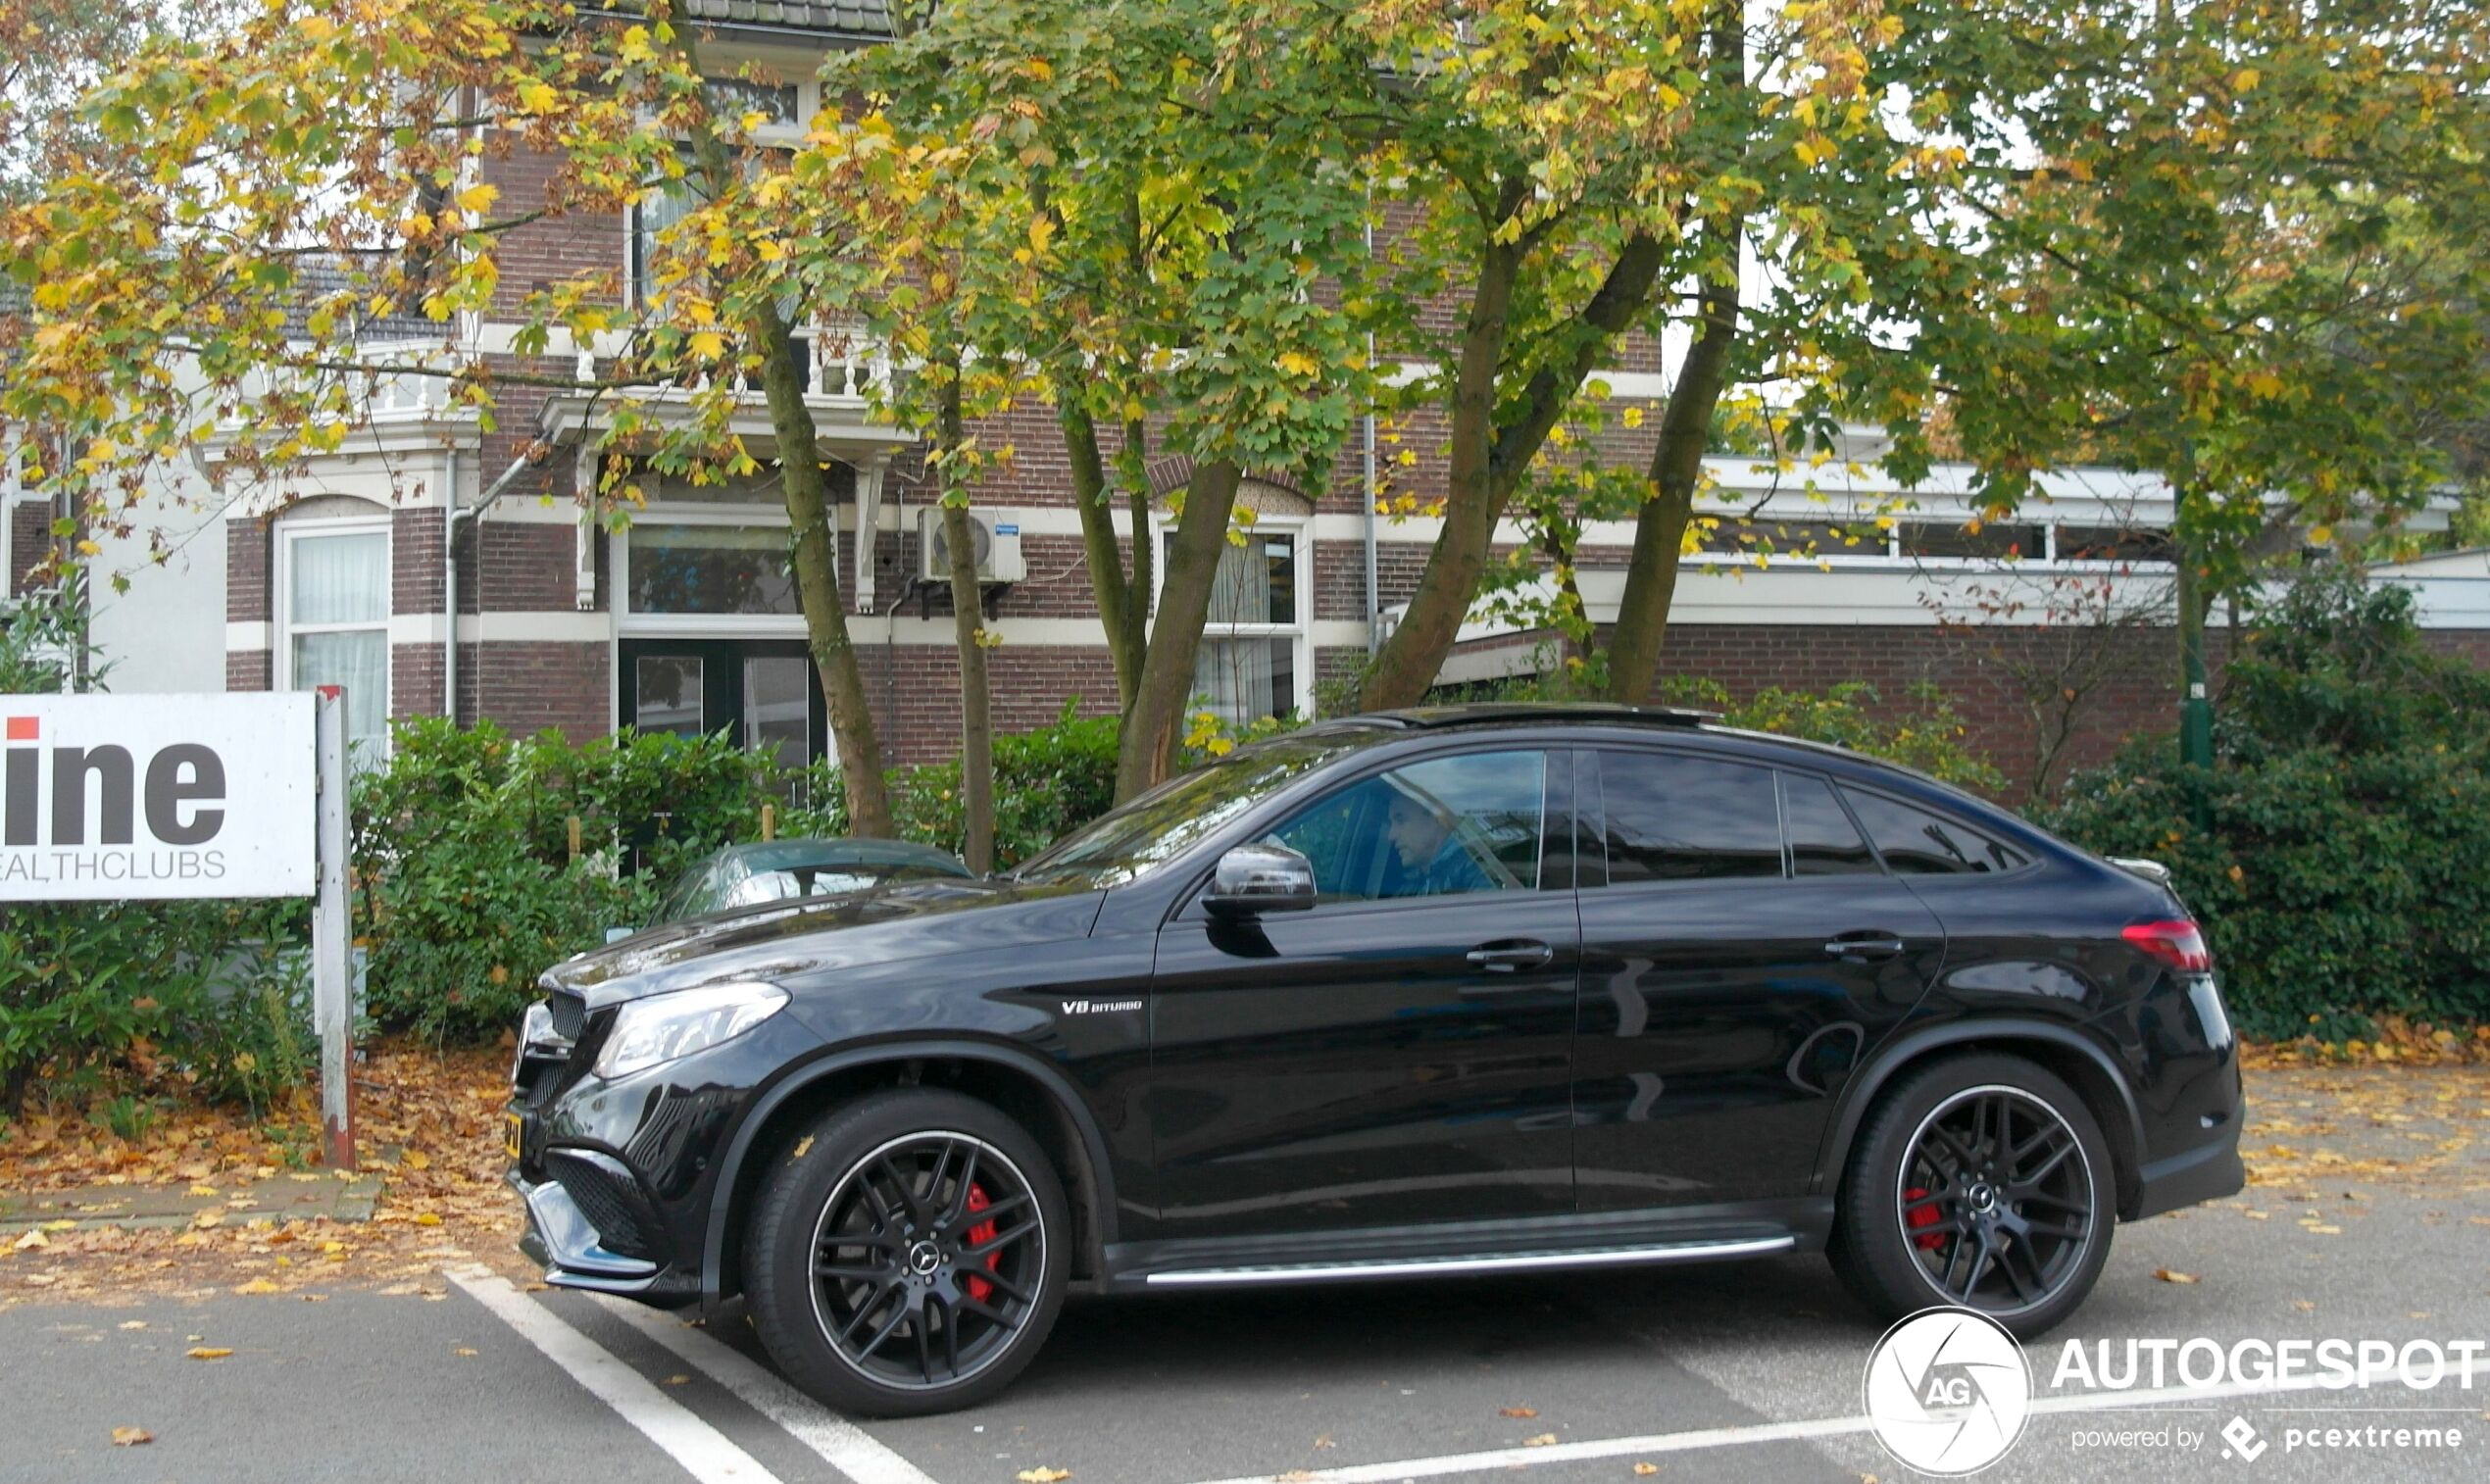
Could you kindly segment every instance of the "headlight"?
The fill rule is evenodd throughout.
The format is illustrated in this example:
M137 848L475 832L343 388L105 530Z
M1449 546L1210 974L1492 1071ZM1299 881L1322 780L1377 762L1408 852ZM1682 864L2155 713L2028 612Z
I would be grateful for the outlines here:
M598 1075L609 1079L627 1075L727 1041L776 1014L789 1000L785 991L767 982L749 981L705 986L660 994L622 1005L593 1068Z

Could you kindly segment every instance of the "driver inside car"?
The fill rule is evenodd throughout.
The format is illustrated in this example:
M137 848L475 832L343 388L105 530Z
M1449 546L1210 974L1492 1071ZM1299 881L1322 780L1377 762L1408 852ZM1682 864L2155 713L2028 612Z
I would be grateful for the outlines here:
M1457 834L1455 818L1440 801L1412 790L1398 778L1386 778L1393 786L1388 806L1387 835L1392 851L1381 895L1387 897L1453 895L1493 889L1493 884Z

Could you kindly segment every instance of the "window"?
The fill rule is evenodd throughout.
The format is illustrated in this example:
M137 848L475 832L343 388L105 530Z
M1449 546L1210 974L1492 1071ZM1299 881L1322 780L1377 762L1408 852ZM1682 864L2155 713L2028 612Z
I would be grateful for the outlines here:
M2166 530L2117 526L2069 525L2059 526L2056 552L2057 560L2130 563L2166 563L2175 560L2171 538Z
M351 755L362 762L384 757L388 743L391 582L389 522L378 520L324 521L283 531L284 689L305 690L328 684L345 688L345 732Z
M1846 788L1842 792L1888 866L1899 874L1977 873L2006 871L2020 867L2027 860L2023 855L1955 820L1923 809L1872 793Z
M1704 533L1701 548L1708 554L1784 558L1889 557L1888 535L1871 519L1850 522L1764 518L1754 520L1724 519Z
M1782 875L1781 828L1771 770L1743 765L1655 752L1605 751L1598 753L1610 884L1643 881L1778 877Z
M1318 802L1272 831L1272 838L1304 855L1314 866L1320 901L1366 901L1538 888L1544 831L1546 755L1536 751L1506 751L1428 760L1358 782Z
M1303 666L1306 627L1301 618L1299 568L1302 549L1301 532L1259 530L1249 533L1244 545L1225 545L1215 576L1204 636L1198 652L1194 690L1204 706L1234 727L1296 714L1307 699Z
M699 656L642 655L635 662L636 692L632 723L640 732L663 732L687 737L703 736L708 729L705 658Z
M690 616L732 615L795 615L800 613L786 527L726 524L680 524L636 521L627 532L627 606L633 614Z
M1850 874L1875 874L1879 869L1876 860L1826 781L1813 776L1785 772L1780 775L1784 827L1789 842L1793 873L1800 877Z
M1599 774L1611 887L1633 881L1708 881L1735 876L1780 876L1780 806L1772 795L1771 769L1663 752L1600 752Z
M1968 521L1961 523L1910 523L1902 528L1902 550L1905 557L1996 560L2040 560L2047 554L2044 526L2002 522L1983 522L1975 530Z

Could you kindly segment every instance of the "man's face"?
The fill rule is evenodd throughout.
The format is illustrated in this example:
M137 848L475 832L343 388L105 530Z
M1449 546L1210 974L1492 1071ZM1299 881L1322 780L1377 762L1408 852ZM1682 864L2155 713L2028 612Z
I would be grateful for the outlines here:
M1404 867L1413 870L1421 869L1433 861L1447 833L1446 824L1433 814L1407 796L1395 795L1388 808L1388 835Z

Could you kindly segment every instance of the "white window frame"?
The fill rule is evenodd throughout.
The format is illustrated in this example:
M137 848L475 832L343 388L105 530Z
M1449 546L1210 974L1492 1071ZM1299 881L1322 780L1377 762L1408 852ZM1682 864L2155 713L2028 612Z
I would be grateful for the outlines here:
M782 84L794 88L796 116L792 122L767 124L751 133L750 141L759 146L798 152L806 145L811 124L821 106L821 90L817 80L799 75ZM640 261L640 215L643 202L636 197L623 205L621 215L623 238L622 292L625 310L635 311L645 306L639 287L643 270ZM729 76L717 76L705 79L735 83L746 79ZM649 122L645 112L641 122Z
M2032 519L2014 514L1995 523L2039 526L2043 532L2043 550L2017 558L1989 557L1915 557L1902 552L1903 528L1906 524L1962 524L1945 514L1920 511L1879 512L1851 515L1821 506L1796 511L1768 510L1748 519L1740 508L1696 511L1694 516L1724 520L1751 519L1756 522L1872 524L1881 519L1894 522L1880 533L1882 546L1865 540L1858 546L1815 553L1775 552L1768 555L1749 550L1730 552L1696 551L1683 558L1683 565L1691 569L1787 567L1944 572L1987 572L2024 569L2077 573L2155 573L2174 570L2175 563L2165 560L2115 561L2060 559L2058 549L2061 527L2087 522L2050 518Z
M655 475L659 492L613 540L613 599L618 636L693 639L778 638L805 639L809 634L803 615L674 615L638 613L630 607L630 530L651 526L767 528L784 536L792 527L783 504L672 503L664 499L665 475ZM835 523L838 508L833 506L828 515Z
M1292 638L1292 669L1296 679L1296 717L1313 717L1315 682L1312 625L1314 568L1313 520L1310 516L1259 514L1251 526L1244 529L1248 542L1283 533L1292 539L1292 585L1295 620L1287 624L1205 622L1201 642L1262 638ZM1173 522L1154 511L1151 519L1151 537L1155 544L1153 610L1154 616L1166 578L1168 543L1176 529Z
M394 520L386 515L279 519L273 581L273 608L276 617L272 672L274 690L290 693L295 687L292 639L299 634L376 631L381 634L386 655L383 666L381 758L388 757L393 742L387 723L394 715L394 644L392 636L395 569ZM387 587L381 595L381 618L351 622L298 623L294 618L293 574L296 543L323 538L374 534L382 536Z

